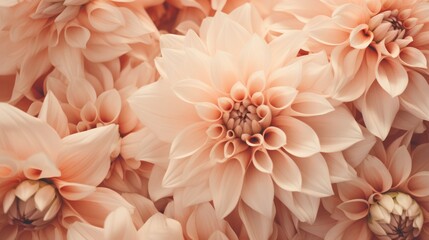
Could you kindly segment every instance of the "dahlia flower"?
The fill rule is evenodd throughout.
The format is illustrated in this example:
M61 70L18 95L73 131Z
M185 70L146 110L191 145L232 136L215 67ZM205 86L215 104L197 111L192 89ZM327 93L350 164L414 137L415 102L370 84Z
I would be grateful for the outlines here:
M185 36L167 35L161 36L161 47L162 57L155 61L161 76L157 82L144 86L127 100L143 124L163 141L170 143L169 161L163 180L163 185L174 189L185 188L187 192L202 194L199 199L212 199L217 215L224 219L238 204L240 215L247 229L263 235L249 237L263 239L270 234L274 215L273 202L275 194L303 221L313 221L317 212L319 198L333 194L327 164L320 152L338 152L363 139L360 128L346 108L342 104L333 105L327 99L332 74L331 67L324 54L316 54L295 58L306 37L298 33L283 36L268 44L258 32L262 29L261 18L250 5L246 4L227 15L219 12L212 18L203 20L199 35L190 30ZM294 208L294 202L309 201L313 208ZM185 202L197 204L198 200L191 198L196 194L189 194ZM254 229L250 226L258 226L265 229ZM257 225L258 220L266 223Z
M87 59L92 62L103 62L112 60L127 53L140 57L139 52L130 50L144 48L153 43L158 32L142 6L134 1L106 1L74 0L69 1L29 0L17 1L1 1L0 6L0 39L2 43L0 50L0 55L9 57L0 58L0 75L9 76L14 79L8 83L11 93L4 96L11 103L15 103L25 96L34 101L30 90L38 79L42 79L55 67L69 80L81 80L84 76L83 67L84 63L83 59Z
M0 235L6 239L65 239L66 231L69 224L76 221L86 222L98 226L102 225L105 217L112 211L120 207L125 207L128 211L132 211L133 207L117 193L109 189L97 186L104 180L110 166L110 156L116 146L118 137L117 128L113 125L75 134L61 139L55 131L47 124L5 103L0 103L0 111L2 115L0 119L0 173L0 199L2 206L0 213Z
M376 136L385 139L399 110L403 110L423 120L429 120L429 98L425 93L429 91L429 86L425 78L428 71L428 60L427 33L429 27L427 19L429 2L425 1L397 1L385 0L363 1L359 0L353 1L293 1L285 0L278 4L276 9L281 12L287 12L304 23L303 30L309 33L311 39L304 48L311 52L328 51L333 64L336 78L334 98L341 101L353 101L362 113L367 128ZM317 6L308 11L310 5Z
M357 168L359 178L338 184L336 196L324 200L324 205L334 219L338 221L327 233L325 239L387 239L425 239L429 237L428 213L429 209L427 203L429 199L429 192L426 187L429 179L429 167L427 163L427 158L429 147L427 143L417 146L411 153L407 148L410 136L402 136L384 148L380 140Z

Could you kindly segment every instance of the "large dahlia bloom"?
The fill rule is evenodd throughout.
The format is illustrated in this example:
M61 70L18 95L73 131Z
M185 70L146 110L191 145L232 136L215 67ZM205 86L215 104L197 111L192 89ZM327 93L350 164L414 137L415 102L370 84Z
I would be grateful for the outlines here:
M14 104L21 100L24 96L33 101L37 98L31 91L33 86L38 80L43 81L44 77L55 67L67 78L71 80L79 80L84 78L83 66L85 58L91 62L103 62L112 60L128 53L142 60L148 60L140 55L141 50L154 43L154 38L157 34L157 30L147 14L141 1L67 0L50 1L46 0L28 0L18 1L18 0L0 2L0 39L2 43L0 47L0 55L5 57L0 58L0 73L9 92L2 93L1 99Z
M1 115L0 122L0 200L2 208L0 212L0 235L5 239L65 239L67 226L76 221L86 222L98 226L102 226L104 219L110 212L119 207L125 207L131 212L134 208L117 193L109 189L97 186L104 180L110 166L110 156L114 149L118 138L117 127L110 126L72 135L61 139L55 131L47 124L7 104L1 103L0 108Z
M348 239L428 239L429 235L429 200L429 192L427 186L429 179L429 166L427 160L429 147L427 143L417 146L411 153L407 148L408 136L397 139L384 149L382 142L378 142L371 151L357 168L359 178L350 181L337 184L337 196L324 200L324 205L338 223L328 231L325 239L329 240Z
M353 101L357 99L356 105L362 113L367 128L375 135L382 139L386 137L399 110L404 111L420 119L429 120L429 99L427 94L429 87L425 78L428 72L428 65L429 49L427 44L429 27L428 20L429 10L429 2L417 0L413 1L399 1L383 0L363 1L359 0L351 1L297 1L283 0L276 8L281 11L291 14L304 23L303 30L310 34L311 40L307 43L306 50L312 52L324 50L329 52L336 76L336 80L334 98L343 101ZM310 5L314 6L311 11L307 10Z
M308 202L313 207L292 209L302 221L313 221L318 207L319 197L332 195L328 166L320 152L331 152L340 151L363 139L360 128L346 108L341 105L332 105L326 98L332 69L323 53L295 58L306 37L298 33L282 36L268 45L258 33L262 28L261 19L250 5L246 4L227 15L219 12L213 17L203 21L199 35L190 30L185 36L165 35L161 37L162 57L155 62L162 78L154 83L143 87L129 99L131 106L145 126L152 130L161 140L171 144L168 164L162 185L172 188L185 188L188 194L185 202L192 204L213 199L215 210L219 217L226 217L239 203L240 215L252 238L265 238L271 231L274 214L273 200L275 195L291 208L294 208L294 202ZM255 229L254 225L265 229ZM256 224L258 220L265 224Z

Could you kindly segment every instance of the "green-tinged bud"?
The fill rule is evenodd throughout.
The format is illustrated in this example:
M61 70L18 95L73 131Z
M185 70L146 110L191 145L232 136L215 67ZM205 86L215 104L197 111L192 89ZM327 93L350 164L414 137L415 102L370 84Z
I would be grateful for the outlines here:
M57 214L61 207L61 199L55 187L43 181L26 180L22 182L15 188L7 192L3 200L3 212L9 216L11 224L17 224L27 229L36 229L50 222Z
M411 240L418 236L422 229L424 217L419 205L410 195L399 192L390 192L383 194L375 194L370 200L370 206L368 224L372 232L380 239L392 239Z

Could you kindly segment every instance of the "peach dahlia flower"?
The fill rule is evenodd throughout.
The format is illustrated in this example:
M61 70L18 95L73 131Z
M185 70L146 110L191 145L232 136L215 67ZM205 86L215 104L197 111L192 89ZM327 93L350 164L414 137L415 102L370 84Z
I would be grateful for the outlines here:
M295 201L309 201L314 208L308 209L296 208L291 210L303 221L312 221L317 211L319 197L332 195L328 166L320 152L334 152L342 150L363 139L361 130L347 109L343 105L334 106L326 98L328 83L331 79L331 69L325 55L319 54L296 58L301 43L305 43L305 37L298 33L283 36L268 44L254 31L262 29L261 19L250 5L246 4L227 15L219 12L212 18L207 18L202 24L199 35L190 30L185 36L167 35L161 36L161 47L162 57L155 61L161 77L157 82L144 86L129 99L130 104L142 123L155 133L161 140L171 144L168 164L163 181L164 186L172 188L185 188L188 192L196 192L200 194L199 200L192 199L193 193L184 201L192 204L204 199L212 199L218 216L224 218L240 203L240 215L248 231L259 220L269 224L260 225L265 230L251 229L259 233L270 234L274 214L273 201L275 195L292 209Z
M324 205L334 219L338 221L327 233L325 239L329 240L348 239L428 239L429 235L429 192L427 186L429 179L429 166L427 162L429 147L427 143L419 145L410 153L407 149L407 137L401 137L396 140L385 149L380 141L374 147L369 154L357 168L359 178L350 181L337 184L337 196L324 200Z
M393 0L315 1L311 0L299 1L283 0L276 9L291 14L304 23L303 30L309 33L311 39L305 48L310 52L321 51L329 51L334 68L337 82L335 88L334 98L343 101L354 101L363 115L366 127L376 136L385 139L399 110L405 111L420 119L429 120L429 99L427 94L429 87L427 81L429 49L427 44L429 27L428 20L429 10L429 2L418 0ZM317 6L308 11L308 6Z
M102 226L104 219L110 212L119 207L124 207L132 212L133 207L117 193L107 188L97 187L104 179L110 167L110 156L114 149L118 138L117 128L113 125L69 136L61 139L55 131L47 124L5 103L0 103L1 116L0 121L0 201L2 207L0 213L0 235L4 239L65 239L67 229L70 224L76 221L88 223L98 226Z
M55 67L67 78L73 80L79 80L84 77L83 66L85 58L92 62L103 62L115 59L127 53L140 57L138 52L133 50L144 48L152 44L157 34L157 30L141 4L133 0L128 1L82 0L14 0L0 2L0 55L9 57L0 58L0 75L14 78L7 83L12 93L1 96L11 103L15 103L25 96L31 99L31 89L38 80L42 79Z

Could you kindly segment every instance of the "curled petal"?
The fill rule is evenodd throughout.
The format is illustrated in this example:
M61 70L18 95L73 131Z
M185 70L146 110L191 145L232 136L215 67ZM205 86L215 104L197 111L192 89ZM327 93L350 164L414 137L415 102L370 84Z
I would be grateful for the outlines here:
M421 51L416 48L411 47L402 48L398 58L400 59L402 64L409 67L423 68L427 69L427 60L425 56Z
M273 109L277 110L278 111L285 109L290 106L293 102L298 93L299 92L295 89L290 87L285 86L283 87L274 87L267 90L266 93L268 105Z
M261 148L262 149L256 149L252 154L252 161L255 167L255 168L264 173L268 173L268 174L272 173L273 169L273 163L271 158L268 154L266 150Z
M429 194L429 189L427 188L427 184L429 180L429 172L427 171L422 171L424 172L419 172L415 174L408 179L406 183L406 187L409 192L413 195L417 197L427 197Z
M271 175L275 183L281 188L288 191L301 191L302 183L302 178L300 170L292 158L290 158L287 154L280 150L276 150L274 151L267 151L270 157L273 165L273 170Z
M305 193L311 196L318 197L324 197L333 195L333 191L329 175L329 170L324 158L321 154L315 154L311 156L304 158L300 158L294 157L295 162L300 170L302 177L302 188L301 192Z
M280 129L276 127L269 127L264 130L263 135L264 140L263 145L266 149L271 150L273 150L281 148L281 147L286 145L286 137L285 132L284 132Z
M403 107L409 112L421 119L429 120L429 98L428 94L426 94L429 90L429 86L425 78L420 74L414 71L409 71L408 73L409 81L408 85L405 91L399 97L402 108Z
M83 27L79 25L70 24L64 28L64 34L65 40L70 47L77 48L86 48L86 45L90 37L90 31L84 27Z
M120 96L118 91L114 89L107 91L99 95L95 103L95 105L98 111L98 116L101 122L106 123L106 124L115 122L118 118L121 111L122 105L121 96Z
M392 187L392 177L390 173L384 164L377 158L373 156L369 155L361 164L360 175L363 178L371 185L374 190L380 192L384 192L388 190Z
M290 110L288 110L292 116L314 116L326 114L335 110L333 106L329 102L326 98L318 94L307 92L303 93L299 93L292 104Z
M66 137L70 132L68 126L68 120L66 115L62 109L60 104L58 100L53 93L49 91L45 98L41 109L38 117L47 123L56 130L60 137Z
M362 199L355 199L347 201L346 201L342 203L338 206L339 210L340 208L348 218L353 220L357 220L366 217L369 211L369 205L367 201Z
M379 62L377 67L376 76L377 80L380 85L390 96L394 97L400 95L404 91L407 86L408 82L408 76L406 71L402 65L398 61L388 58L384 58Z
M176 159L186 157L191 155L196 152L200 149L205 145L208 138L206 132L208 125L206 122L198 122L182 130L174 139L172 143L170 153L170 157Z
M368 25L364 24L362 24L354 28L350 34L350 40L349 38L350 44L351 46L357 49L363 49L367 48L372 41L374 37L374 34L368 29Z
M210 122L215 122L221 118L222 117L222 113L218 107L215 104L211 103L197 103L195 106L197 114L204 120Z
M54 161L47 156L43 153L39 153L34 155L33 155L27 159L28 160L24 162L24 167L23 172L25 176L29 179L35 180L45 178L57 177L61 176L61 172L60 171L55 164Z

